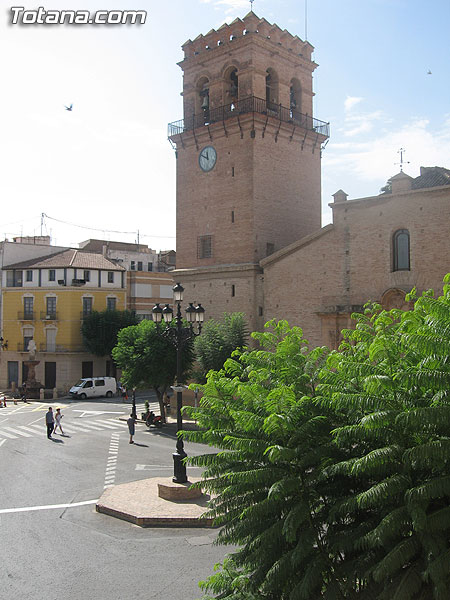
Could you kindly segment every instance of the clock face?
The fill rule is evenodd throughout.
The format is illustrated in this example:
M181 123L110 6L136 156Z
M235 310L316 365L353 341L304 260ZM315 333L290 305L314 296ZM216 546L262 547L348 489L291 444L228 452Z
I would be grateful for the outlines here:
M217 157L217 153L214 147L210 146L206 146L206 147L202 149L199 155L199 165L201 169L205 172L211 171L214 167L216 163Z

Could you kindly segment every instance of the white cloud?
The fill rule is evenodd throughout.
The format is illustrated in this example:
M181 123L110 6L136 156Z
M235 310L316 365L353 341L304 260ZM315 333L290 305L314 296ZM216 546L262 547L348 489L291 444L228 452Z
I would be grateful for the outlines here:
M355 106L360 103L363 99L364 98L360 97L347 96L344 102L344 108L346 112L348 112Z
M445 166L445 157L450 155L450 115L446 115L443 123L432 129L428 120L423 118L417 118L400 126L390 125L389 129L378 130L371 137L357 143L343 142L335 144L330 143L323 157L323 166L324 174L334 181L340 181L339 187L343 188L353 197L377 194L380 186L390 177L400 171L398 150L405 147L404 159L409 162L403 166L404 171L414 177L419 175L420 166ZM379 117L375 114L374 121Z
M224 8L225 12L228 16L232 13L238 16L237 12L241 17L245 14L250 11L250 2L247 0L201 0L203 3L212 4L218 9Z
M388 125L391 121L380 111L375 111L371 113L365 113L346 115L344 123L345 126L342 132L346 137L351 137L371 132L376 124Z

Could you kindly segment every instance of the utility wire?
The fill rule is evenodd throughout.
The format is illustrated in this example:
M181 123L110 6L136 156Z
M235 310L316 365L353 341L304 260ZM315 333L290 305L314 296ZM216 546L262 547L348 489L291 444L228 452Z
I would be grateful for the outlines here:
M136 234L136 231L123 231L104 229L96 228L80 225L57 219L48 215L44 213L44 216L48 219L70 226L88 230L101 232L105 233L128 234L126 235ZM175 238L175 236L165 235L164 236L160 235L153 235L150 234L146 235L141 235L141 237L156 238Z

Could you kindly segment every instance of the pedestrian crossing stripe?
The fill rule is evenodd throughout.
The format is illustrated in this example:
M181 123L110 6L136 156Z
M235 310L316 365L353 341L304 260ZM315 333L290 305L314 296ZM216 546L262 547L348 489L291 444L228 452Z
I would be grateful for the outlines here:
M75 423L71 421L62 424L63 431L70 434L89 433L93 433L97 431L101 431L127 429L128 427L126 423L113 418L111 419L99 419L89 422L79 421ZM0 426L0 445L6 439L17 439L24 438L41 437L46 433L44 423L33 423L29 425Z

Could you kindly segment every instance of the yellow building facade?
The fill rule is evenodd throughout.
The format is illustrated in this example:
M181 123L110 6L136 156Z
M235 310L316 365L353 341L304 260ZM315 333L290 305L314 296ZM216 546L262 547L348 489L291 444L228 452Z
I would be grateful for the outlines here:
M126 278L125 269L99 254L68 250L50 256L3 267L1 313L3 346L0 364L0 387L10 389L13 385L20 386L26 380L27 370L25 363L29 358L30 343L33 339L36 350L36 378L47 389L57 388L59 393L64 393L81 377L112 375L112 366L108 358L95 357L84 350L81 333L82 320L94 311L115 310L126 310Z

